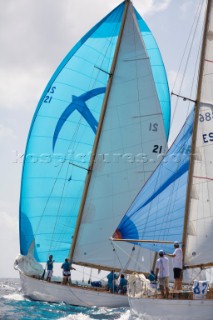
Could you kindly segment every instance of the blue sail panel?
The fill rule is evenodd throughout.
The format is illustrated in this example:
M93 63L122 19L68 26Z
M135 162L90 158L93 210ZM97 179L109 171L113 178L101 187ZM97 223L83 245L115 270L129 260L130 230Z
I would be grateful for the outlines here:
M149 28L139 13L135 10L136 15L141 33L147 52L149 57L157 92L161 107L167 139L168 139L170 127L170 118L171 114L170 99L170 95L166 73L162 58L157 44L154 37Z
M53 254L55 262L61 262L68 255L71 246L82 196L100 116L118 36L120 29L125 5L123 2L94 27L78 42L61 63L50 80L39 102L33 118L28 138L22 175L22 181L20 201L20 250L23 255L27 254L30 245L35 239L35 258L39 261L46 261L49 254Z
M137 196L119 225L116 232L122 239L132 239L172 241L177 241L181 242L182 238L186 198L186 194L189 166L194 115L193 111L188 118L181 131L165 157ZM139 245L154 251L165 248L167 252L173 252L173 245L164 245L156 243L140 243Z

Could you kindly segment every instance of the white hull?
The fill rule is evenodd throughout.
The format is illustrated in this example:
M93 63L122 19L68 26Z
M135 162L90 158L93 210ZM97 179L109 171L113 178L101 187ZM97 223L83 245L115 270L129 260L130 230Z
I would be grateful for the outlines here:
M171 300L163 299L141 298L130 298L129 296L129 301L132 313L137 315L140 319L147 320L202 320L213 320L213 300Z
M48 282L43 280L39 280L25 275L22 273L20 273L21 284L24 295L32 300L60 303L60 302L64 302L68 304L87 307L95 306L100 307L129 307L128 297L123 295L114 294L104 291L100 291L93 289L77 287L75 286L63 285L59 283Z

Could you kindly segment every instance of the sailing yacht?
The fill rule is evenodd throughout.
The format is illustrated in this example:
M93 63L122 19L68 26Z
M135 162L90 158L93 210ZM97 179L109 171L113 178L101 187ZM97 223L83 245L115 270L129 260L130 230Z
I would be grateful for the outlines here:
M107 271L112 269L124 272L140 271L141 264L129 258L135 256L148 265L155 253L139 247L134 250L134 245L126 243L121 245L122 251L118 250L109 238L142 186L152 173L160 161L160 155L166 153L170 122L170 98L166 74L159 49L150 30L130 1L125 0L91 29L73 48L61 63L50 80L39 102L33 118L27 142L22 177L20 200L20 255L16 260L15 266L19 271L24 294L31 299L58 302L63 301L74 305L115 307L128 305L127 295L111 294L102 288L96 290L90 286L63 286L58 282L45 282L42 278L43 269L39 263L45 263L51 253L55 263L62 263L68 256L73 264Z
M208 0L203 37L196 99L193 109L176 139L163 160L141 190L127 211L124 217L118 226L116 233L121 238L116 241L129 241L137 244L156 253L153 266L157 258L157 254L160 249L168 253L174 253L173 244L175 240L182 244L183 256L183 280L187 272L192 277L187 284L184 280L183 290L174 290L171 286L169 299L162 297L159 291L152 287L145 277L136 275L130 279L129 300L132 311L144 319L177 320L200 319L209 320L213 319L213 298L212 289L207 278L199 279L199 273L207 273L213 267L213 252L212 248L213 238L213 133L213 44L212 40L213 28L213 0ZM199 270L196 276L192 275L194 270Z

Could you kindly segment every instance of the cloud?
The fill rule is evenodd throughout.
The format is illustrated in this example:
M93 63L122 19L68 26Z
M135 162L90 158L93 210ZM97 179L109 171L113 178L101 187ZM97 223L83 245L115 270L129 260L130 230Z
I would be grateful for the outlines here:
M170 70L167 75L169 84L170 84L170 88L172 92L173 89L175 92L176 88L180 88L181 83L180 74L178 78L177 79L178 74L177 71L171 70Z
M43 90L46 85L44 80L48 73L46 68L37 67L37 66L29 69L18 67L13 68L9 67L1 71L0 78L0 88L1 104L1 108L13 110L14 109L21 109L19 110L29 109L29 105L35 105L37 102L41 93L41 88L43 84Z
M156 0L144 0L139 4L134 3L136 7L137 5L138 11L140 7L140 12L143 17L147 15L151 15L157 13L155 12L163 11L167 9L171 2L171 0L160 0L162 1Z
M183 2L181 6L180 5L180 10L182 14L183 15L187 14L187 13L189 9L190 7L191 9L193 2L194 4L194 0L191 0Z
M17 255L19 251L18 236L18 221L17 217L11 217L8 213L7 211L2 211L1 209L0 214L1 219L0 230L0 250L2 262L0 265L0 273L1 277L18 277L18 273L13 270L13 265L15 258Z
M4 124L0 124L0 139L8 137L16 138L15 137L14 133L12 129L3 125Z
M18 224L17 217L11 217L9 213L5 211L0 211L1 222L1 226L0 239L9 237L8 236L8 234L11 234L13 239L17 236Z

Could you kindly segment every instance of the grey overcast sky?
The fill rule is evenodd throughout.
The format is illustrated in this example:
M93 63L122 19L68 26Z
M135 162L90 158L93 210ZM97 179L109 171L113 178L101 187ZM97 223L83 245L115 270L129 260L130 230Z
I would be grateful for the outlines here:
M19 196L21 179L22 161L26 140L32 117L40 97L51 76L63 58L79 39L95 24L122 1L118 0L0 0L0 120L0 145L1 149L0 168L1 183L0 188L0 277L18 277L18 273L13 270L13 263L16 256L19 252L19 241L18 228ZM133 3L152 31L156 39L162 54L171 88L175 78L190 28L194 17L194 13L200 0L133 0ZM174 128L176 134L178 128Z

